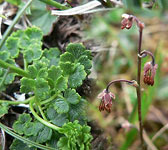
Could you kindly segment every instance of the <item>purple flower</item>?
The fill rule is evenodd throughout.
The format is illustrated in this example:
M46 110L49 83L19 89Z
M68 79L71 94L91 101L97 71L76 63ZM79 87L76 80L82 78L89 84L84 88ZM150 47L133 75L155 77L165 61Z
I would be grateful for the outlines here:
M127 14L123 14L122 16L123 20L121 22L121 29L126 29L124 28L129 29L132 27L133 21L133 17L131 17L131 16Z
M115 95L113 93L109 92L105 89L104 91L103 89L103 93L102 91L98 96L99 100L100 98L101 100L99 107L99 110L102 111L106 110L106 111L110 113L111 111L112 104L112 100L115 99Z
M157 64L153 65L152 62L147 62L144 66L144 76L143 80L145 84L153 86L154 84L154 79L156 72L156 70L158 66Z

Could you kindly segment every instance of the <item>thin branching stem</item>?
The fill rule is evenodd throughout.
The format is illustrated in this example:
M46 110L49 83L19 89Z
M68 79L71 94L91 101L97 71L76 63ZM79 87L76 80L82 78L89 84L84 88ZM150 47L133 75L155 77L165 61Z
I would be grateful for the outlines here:
M25 71L24 70L17 67L11 64L7 63L4 61L0 59L0 67L4 68L5 69L10 69L10 71L18 74L24 77L26 77L30 78L29 74Z
M149 51L145 50L144 50L139 54L141 55L137 55L141 58L143 58L147 56L147 55L151 56L152 60L152 65L155 66L155 58L153 54Z
M57 131L59 131L60 127L56 126L57 125L52 124L49 122L41 118L35 111L33 107L34 101L33 99L32 102L31 100L29 104L30 108L30 109L34 117L40 122L48 127L53 129Z
M109 87L113 84L117 82L125 82L133 86L139 86L134 84L136 84L136 81L135 80L129 81L131 80L120 79L116 79L118 80L114 80L109 83L106 88L106 91L109 92Z
M137 92L138 108L138 113L139 125L140 133L140 137L142 148L143 150L144 148L143 149L144 145L143 132L142 116L141 111L141 59L142 58L138 57L138 65L137 78L137 82L139 86L137 88ZM138 53L140 56L141 52L142 38L142 31L144 30L139 30L139 40Z

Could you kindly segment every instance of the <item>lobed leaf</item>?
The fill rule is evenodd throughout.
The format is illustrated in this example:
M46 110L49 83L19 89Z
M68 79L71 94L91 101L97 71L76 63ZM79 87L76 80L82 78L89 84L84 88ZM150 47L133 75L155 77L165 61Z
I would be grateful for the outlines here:
M67 89L64 94L64 96L69 103L72 104L77 104L78 103L80 99L80 95L78 93L77 94L75 89L74 89Z
M67 87L67 82L68 82L67 78L66 78L61 75L57 80L55 84L55 89L59 91L65 91L66 88L67 90L68 85Z
M58 114L60 114L67 113L69 110L69 105L66 100L62 97L60 97L56 99L55 102L54 108L55 108Z
M0 118L3 116L8 113L9 106L8 103L4 103L0 104L0 109L1 107L0 112Z
M20 89L22 93L26 93L34 91L35 85L35 80L24 77L21 79L21 88Z
M47 112L47 116L53 124L54 124L61 127L62 125L68 122L68 115L64 113L62 114L58 114L54 108L52 107L50 107L48 108L46 114Z
M86 72L84 70L84 66L79 64L79 62L76 66L74 73L69 76L69 78L68 83L71 88L75 88L81 85L82 85L82 81L84 80L86 76Z
M12 58L14 58L18 57L19 52L18 41L19 39L15 37L9 36L11 37L7 37L9 38L7 39L5 44Z
M35 150L35 148L33 147L31 147L21 141L17 139L14 139L10 147L10 150Z
M25 114L25 113L21 115L20 115L17 121L14 122L13 127L14 131L20 134L24 134L24 127L27 123L31 122L32 119L29 114Z

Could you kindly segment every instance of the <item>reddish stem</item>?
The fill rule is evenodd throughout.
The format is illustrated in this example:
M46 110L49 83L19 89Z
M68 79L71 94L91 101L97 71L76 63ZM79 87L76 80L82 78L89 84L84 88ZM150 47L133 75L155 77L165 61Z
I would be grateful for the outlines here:
M106 88L106 92L108 93L109 92L109 88L113 83L120 82L125 82L130 84L131 85L135 86L135 81L133 80L131 81L123 79L116 79L118 80L114 80L109 83Z

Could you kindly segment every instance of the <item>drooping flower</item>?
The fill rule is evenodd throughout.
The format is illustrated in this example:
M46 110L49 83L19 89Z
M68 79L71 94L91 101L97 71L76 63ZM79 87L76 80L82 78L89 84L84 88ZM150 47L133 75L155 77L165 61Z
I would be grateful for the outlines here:
M106 110L106 111L110 113L111 111L112 104L112 100L115 99L115 95L113 93L109 92L105 89L104 91L103 89L103 93L102 91L98 96L99 100L100 98L101 100L99 107L99 110L102 111Z
M145 84L153 86L154 84L154 79L156 72L156 70L158 66L157 64L152 64L152 62L147 62L144 66L144 76L143 80Z
M133 17L132 16L127 14L123 14L122 16L123 20L121 22L121 29L126 29L124 28L129 29L132 27L133 21Z
M132 15L127 14L123 14L122 17L123 18L121 22L121 29L126 29L124 28L129 29L132 27L134 21L135 21L137 25L141 32L144 27L144 23L140 22L137 17L136 17Z

